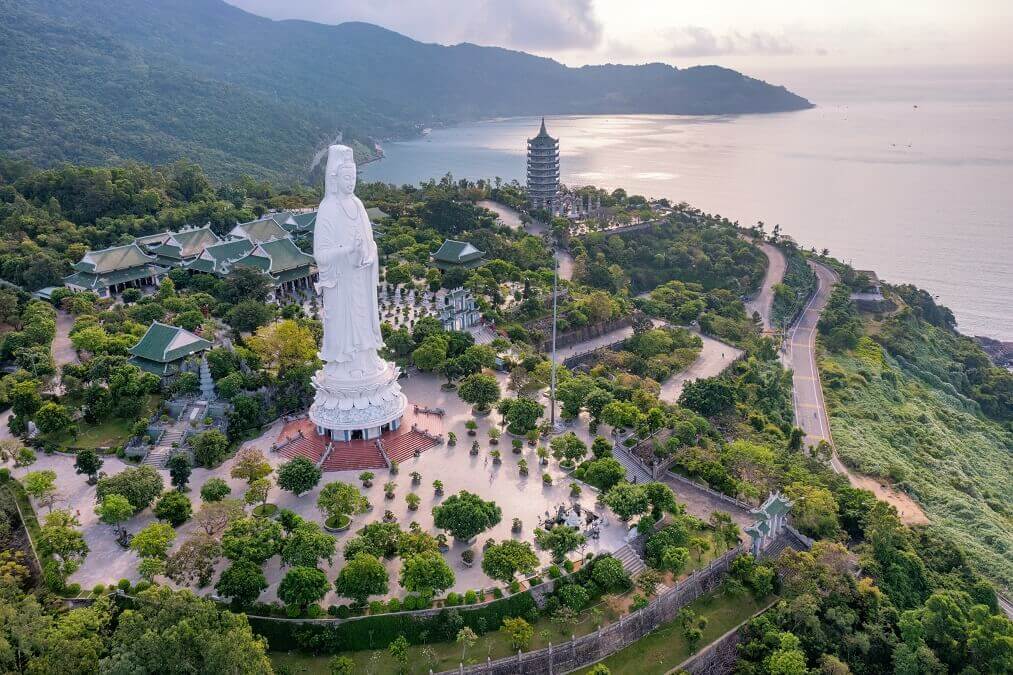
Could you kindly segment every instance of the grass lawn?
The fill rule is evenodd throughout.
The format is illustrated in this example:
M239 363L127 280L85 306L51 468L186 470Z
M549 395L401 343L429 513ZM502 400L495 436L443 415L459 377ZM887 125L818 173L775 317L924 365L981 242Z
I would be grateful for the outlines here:
M691 655L680 625L672 621L603 661L613 674L663 674L676 667ZM769 598L763 601L757 601L749 594L733 598L726 595L719 589L694 601L689 606L697 615L708 619L699 648L708 644L736 626L773 601ZM575 672L587 673L590 667Z
M129 440L134 422L126 419L114 418L95 424L80 422L77 427L78 432L76 437L67 432L44 437L62 447L87 448L91 449L121 447ZM160 399L156 394L148 397L147 403L140 418L147 418L159 405Z

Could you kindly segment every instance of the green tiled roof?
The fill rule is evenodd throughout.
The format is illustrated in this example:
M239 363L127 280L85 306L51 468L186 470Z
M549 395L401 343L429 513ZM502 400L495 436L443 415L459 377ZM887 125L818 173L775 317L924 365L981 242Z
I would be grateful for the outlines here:
M171 234L169 231L162 232L135 238L135 243L143 247L149 247L163 243L168 239Z
M249 239L241 238L206 247L198 257L184 266L187 269L224 275L235 261L239 260L248 255L255 246Z
M153 322L139 342L128 350L132 355L141 359L158 363L167 363L178 360L197 352L210 349L212 343L182 328L169 325L158 322Z
M274 276L275 276L275 284L279 285L285 282L304 278L311 274L314 271L308 266L303 266L284 271Z
M245 223L237 224L230 233L235 236L248 238L255 243L260 243L276 239L283 238L288 236L288 231L271 217L266 217L262 219Z
M441 262L453 264L462 264L475 261L483 257L484 253L469 243L451 239L447 239L433 255L434 260Z
M204 227L170 233L169 237L163 244L150 247L150 251L160 259L165 261L191 258L200 254L205 247L219 243L221 239L211 231L210 227Z
M366 213L370 221L376 221L384 219L390 216L378 207L371 207L366 209Z
M253 255L260 255L268 257L271 261L270 271L274 274L300 267L304 267L314 264L314 258L300 250L291 238L285 238L262 243L253 251Z
M164 268L153 264L146 264L142 266L118 270L102 274L96 274L85 272L76 272L64 278L65 285L72 285L86 289L95 290L108 287L117 284L146 278L151 276L162 275L168 271Z
M131 244L94 251L88 251L78 263L74 265L74 269L80 272L96 274L103 274L145 265L154 262L154 258L148 255L136 244Z

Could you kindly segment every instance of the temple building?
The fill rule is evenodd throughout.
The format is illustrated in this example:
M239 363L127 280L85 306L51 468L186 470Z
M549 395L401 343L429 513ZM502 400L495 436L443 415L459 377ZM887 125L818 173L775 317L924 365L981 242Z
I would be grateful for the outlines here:
M443 297L439 307L441 324L446 331L463 331L478 324L481 319L481 312L476 306L476 302L471 292L459 287L447 292Z
M201 254L184 265L184 269L212 274L222 277L226 276L232 268L233 264L249 255L256 245L248 239L240 238L206 247Z
M148 248L148 252L154 255L158 264L168 267L181 267L187 262L197 257L208 246L220 243L221 239L211 230L210 225L200 228L187 229L176 232L167 232L142 238L137 243Z
M468 269L479 266L483 263L484 252L478 249L470 243L451 239L447 239L432 256L434 266L442 270L446 270L454 268L461 268Z
M177 373L185 359L190 356L208 350L213 346L211 342L182 328L161 323L156 321L151 324L145 334L138 343L129 349L131 356L129 362L144 370L164 377Z
M311 291L316 275L316 268L313 256L305 253L298 248L291 238L286 237L256 244L248 254L230 264L227 270L246 267L258 270L270 276L276 289L276 298L293 293L301 289Z
M230 230L229 235L231 237L247 239L255 243L260 243L289 237L290 233L272 217L265 217L258 220L238 224Z
M75 292L89 291L106 298L129 287L157 286L168 271L164 266L158 265L155 256L146 254L135 242L127 245L114 247L96 251L88 251L79 262L74 265L75 272L63 280L66 287Z
M543 117L540 130L536 137L527 140L527 189L530 202L533 208L555 210L557 205L560 179L559 162L559 144L558 139L549 136L546 129Z

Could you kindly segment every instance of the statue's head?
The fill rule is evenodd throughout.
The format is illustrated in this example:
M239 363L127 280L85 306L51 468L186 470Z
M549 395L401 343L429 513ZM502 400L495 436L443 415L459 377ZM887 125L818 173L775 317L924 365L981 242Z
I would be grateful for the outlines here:
M349 195L353 194L356 182L356 167L352 149L342 145L331 145L329 149L325 175L325 194L334 194Z

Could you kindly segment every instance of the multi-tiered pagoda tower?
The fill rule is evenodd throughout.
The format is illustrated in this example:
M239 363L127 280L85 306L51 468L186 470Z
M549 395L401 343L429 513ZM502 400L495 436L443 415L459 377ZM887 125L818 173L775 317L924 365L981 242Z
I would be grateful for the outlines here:
M527 188L530 201L533 208L555 210L557 205L559 188L559 144L558 139L549 136L546 130L544 118L542 118L540 131L536 137L527 140Z

